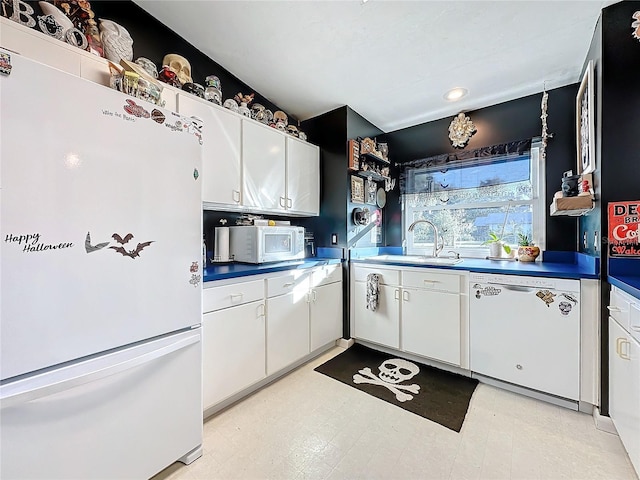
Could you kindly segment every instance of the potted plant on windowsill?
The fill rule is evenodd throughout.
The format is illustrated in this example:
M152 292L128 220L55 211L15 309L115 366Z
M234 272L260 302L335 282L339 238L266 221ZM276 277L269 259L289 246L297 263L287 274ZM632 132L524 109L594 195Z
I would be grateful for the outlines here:
M529 235L518 233L518 246L519 244L517 255L519 261L528 262L532 262L536 260L540 253L539 247L535 246L531 239Z
M489 239L482 243L489 246L489 256L492 258L498 258L502 257L502 250L508 255L510 255L512 251L511 247L502 241L502 237L493 232L489 232Z

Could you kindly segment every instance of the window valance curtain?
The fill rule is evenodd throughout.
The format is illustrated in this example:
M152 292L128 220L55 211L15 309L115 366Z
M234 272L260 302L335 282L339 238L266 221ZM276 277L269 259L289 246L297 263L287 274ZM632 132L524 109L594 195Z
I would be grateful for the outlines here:
M513 162L508 179L501 180L507 183L523 180L529 176L528 162L517 161L524 156L528 160L532 143L531 139L512 142L484 147L478 149L438 155L410 161L400 165L399 185L401 194L424 193L425 183L417 180L426 174L433 178L452 170L458 170L458 174L467 179L456 182L461 184L456 186L452 184L450 188L471 188L487 184L487 180L475 175L467 175L472 172L471 167L490 164L495 164L497 168L502 168L503 177L505 172L504 165L498 166L507 162ZM474 182L470 177L477 178L479 185L471 185L468 181ZM463 175L461 170L466 171Z

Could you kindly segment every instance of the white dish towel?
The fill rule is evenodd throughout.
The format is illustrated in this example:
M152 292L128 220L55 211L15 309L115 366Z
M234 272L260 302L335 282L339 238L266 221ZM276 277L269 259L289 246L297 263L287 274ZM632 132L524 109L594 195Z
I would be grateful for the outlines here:
M367 303L366 307L372 311L376 311L378 307L379 299L378 301L379 291L379 274L372 274L367 274Z

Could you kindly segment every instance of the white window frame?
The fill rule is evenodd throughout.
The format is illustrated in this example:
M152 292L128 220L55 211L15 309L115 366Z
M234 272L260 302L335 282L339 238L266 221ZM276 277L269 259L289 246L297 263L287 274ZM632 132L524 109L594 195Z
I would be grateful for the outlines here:
M543 251L546 247L546 216L545 193L546 188L545 175L545 166L541 155L542 143L538 141L533 141L530 152L530 160L532 192L532 199L481 203L474 203L424 207L407 207L405 196L402 196L403 250L406 254L417 255L433 255L433 244L415 246L413 242L413 234L407 231L415 212L425 210L451 210L458 209L525 205L530 204L532 209L532 223L533 241ZM488 246L473 248L458 248L454 250L462 256L469 258L487 258ZM441 255L447 256L447 252L455 248L445 245ZM427 224L417 225L416 228L430 228Z

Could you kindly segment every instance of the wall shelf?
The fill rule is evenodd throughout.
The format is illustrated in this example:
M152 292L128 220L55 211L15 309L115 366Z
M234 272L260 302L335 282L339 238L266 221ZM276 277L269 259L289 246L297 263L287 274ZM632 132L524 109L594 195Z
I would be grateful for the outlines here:
M372 161L380 164L388 166L390 165L390 161L380 157L371 153L363 153L360 155L362 163L363 162Z
M379 174L374 171L370 170L360 170L353 173L361 177L368 178L370 178L375 181L386 181L390 180L390 177Z
M554 198L552 203L549 208L551 216L579 216L584 215L594 208L594 199L593 195L583 195L585 196L566 197Z

